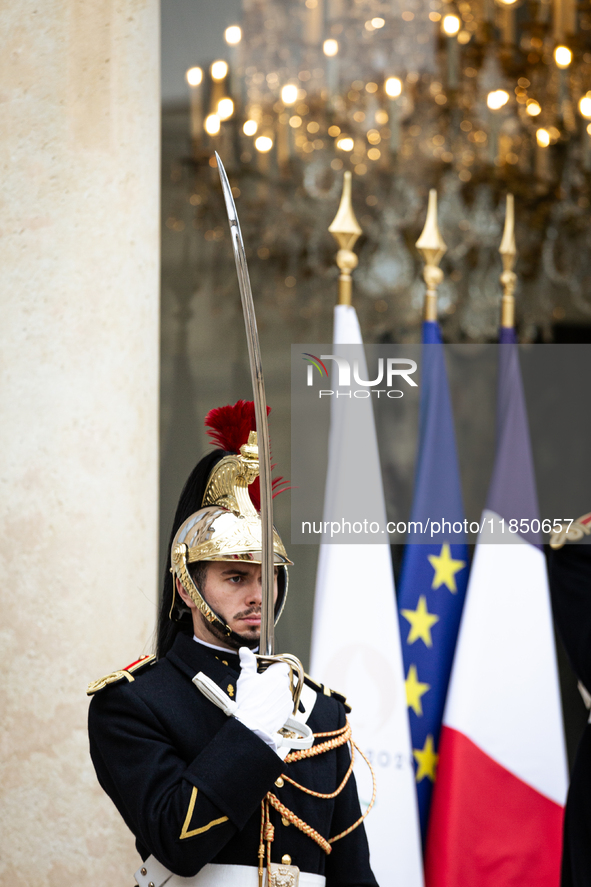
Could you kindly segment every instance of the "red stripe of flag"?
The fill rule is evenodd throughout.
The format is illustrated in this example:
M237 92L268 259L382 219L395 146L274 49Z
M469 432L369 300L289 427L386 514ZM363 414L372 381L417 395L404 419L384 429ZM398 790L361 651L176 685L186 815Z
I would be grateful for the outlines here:
M425 862L425 887L559 887L563 813L563 808L502 767L459 731L443 725L439 747L440 761L431 808Z

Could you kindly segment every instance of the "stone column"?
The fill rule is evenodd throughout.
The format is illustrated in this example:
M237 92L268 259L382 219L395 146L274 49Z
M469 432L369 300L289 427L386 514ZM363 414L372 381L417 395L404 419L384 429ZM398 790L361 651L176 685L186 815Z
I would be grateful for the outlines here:
M124 666L152 648L156 597L157 503L159 175L159 12L157 0L14 0L0 5L0 104L0 596L0 886L7 887L92 887L130 883L138 860L131 835L97 783L88 755L85 687L90 680Z

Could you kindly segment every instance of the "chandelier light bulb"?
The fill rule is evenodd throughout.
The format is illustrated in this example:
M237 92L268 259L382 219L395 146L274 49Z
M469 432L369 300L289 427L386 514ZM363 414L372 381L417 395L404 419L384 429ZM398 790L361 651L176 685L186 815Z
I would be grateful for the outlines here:
M501 89L490 92L487 96L487 105L490 110L500 110L509 100L509 94L504 90Z
M207 116L204 124L204 128L209 135L217 135L220 130L220 120L218 116L214 114L211 114Z
M245 135L250 136L255 135L258 129L258 123L253 119L249 119L244 122L243 127L243 131Z
M442 28L445 34L450 37L455 36L459 32L461 24L460 18L454 14L446 14L442 21Z
M192 67L186 71L186 75L185 75L187 82L190 86L195 87L200 85L203 79L203 70L199 67Z
M258 151L262 153L266 153L270 151L273 146L273 143L272 139L266 136L259 136L255 141L255 146Z
M226 28L224 33L224 37L227 44L232 45L237 45L241 40L242 36L242 32L240 27L236 25Z
M224 98L219 101L217 109L217 115L221 121L227 120L231 117L234 111L234 103L232 99L228 98Z
M339 49L339 45L337 40L333 39L328 39L323 42L323 51L326 57L333 57L337 55Z
M380 29L384 27L385 25L385 20L380 17L376 17L371 20L371 24L372 24L374 29Z
M541 128L536 131L536 136L537 142L540 147L548 147L550 143L550 133L545 129Z
M213 80L217 82L224 80L228 73L228 64L223 60L217 60L212 63L210 69L210 73Z
M572 51L567 46L560 45L555 48L554 53L554 58L556 65L560 68L565 69L571 64L573 57Z
M385 82L384 86L386 94L391 98L395 98L401 95L402 89L402 82L399 78L395 77L389 77Z
M498 0L501 6L510 7L510 6L514 6L517 2L517 0Z
M579 110L582 116L587 119L591 119L591 93L588 93L580 99L579 104Z
M293 84L287 84L281 88L281 96L282 102L286 105L293 105L296 101L298 97L298 87Z
M354 140L349 137L342 137L337 140L336 145L337 148L343 151L348 152L352 151L354 147Z
M539 115L542 109L540 105L537 101L533 99L528 99L526 106L526 113L530 116L534 117Z

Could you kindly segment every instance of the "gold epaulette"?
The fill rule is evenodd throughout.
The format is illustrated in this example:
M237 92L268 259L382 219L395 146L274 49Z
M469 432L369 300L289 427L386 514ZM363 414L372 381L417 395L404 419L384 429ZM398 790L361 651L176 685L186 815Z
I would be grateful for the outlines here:
M351 707L344 695L336 691L331 689L327 686L320 683L311 678L308 674L304 674L304 679L306 684L311 687L319 693L334 698L343 704L347 713L351 712Z
M98 680L92 682L88 685L87 692L89 696L93 695L107 686L118 682L124 680L131 682L135 680L134 674L145 667L152 664L156 658L154 654L146 654L123 669L113 672Z
M578 542L584 537L582 536L591 534L591 511L573 521L569 520L558 527L554 527L554 531L549 541L550 548L557 550L562 548L567 541Z

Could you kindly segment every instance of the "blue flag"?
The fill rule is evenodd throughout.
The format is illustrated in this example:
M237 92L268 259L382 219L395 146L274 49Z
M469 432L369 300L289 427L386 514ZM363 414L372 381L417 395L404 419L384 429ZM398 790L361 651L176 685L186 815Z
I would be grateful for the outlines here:
M415 766L417 791L422 836L425 840L433 783L436 776L437 752L444 706L468 577L468 551L464 529L464 514L454 428L443 346L439 325L434 322L423 322L423 336L419 447L411 520L422 525L421 531L417 526L408 534L399 585L398 604L407 701ZM419 538L425 539L425 532L429 539L428 544L416 544Z

